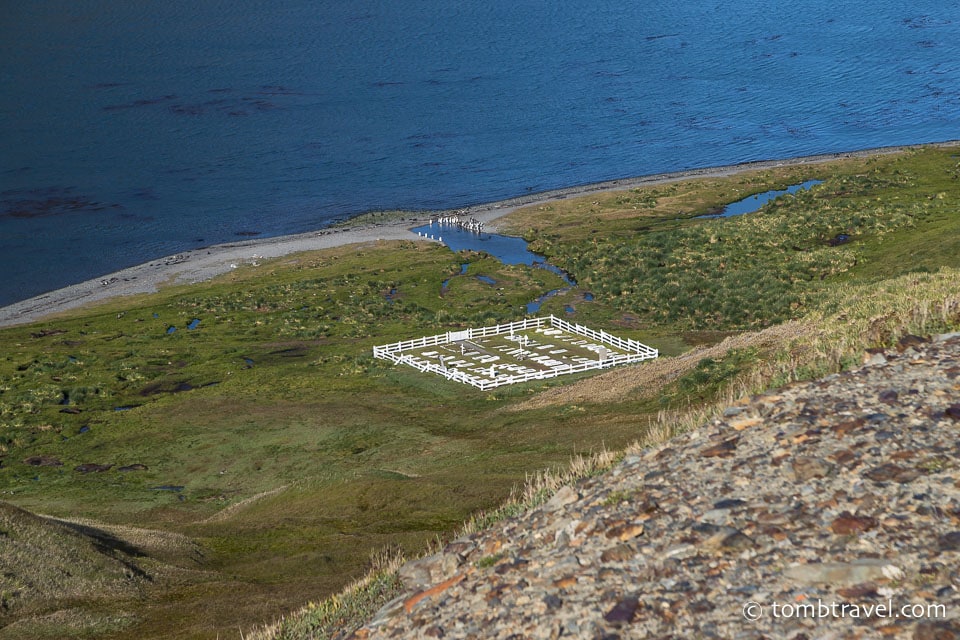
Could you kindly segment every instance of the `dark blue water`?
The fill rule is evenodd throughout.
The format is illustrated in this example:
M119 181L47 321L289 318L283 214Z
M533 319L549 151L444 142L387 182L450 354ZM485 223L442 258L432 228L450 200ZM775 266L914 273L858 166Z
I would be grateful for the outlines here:
M762 159L950 139L960 130L960 37L960 3L932 0L843 3L809 0L786 4L747 0L670 2L595 0L590 3L420 0L387 2L209 0L201 3L91 0L34 0L5 3L0 28L0 274L0 305L160 255L219 242L309 230L354 213L377 208L446 208L607 179Z

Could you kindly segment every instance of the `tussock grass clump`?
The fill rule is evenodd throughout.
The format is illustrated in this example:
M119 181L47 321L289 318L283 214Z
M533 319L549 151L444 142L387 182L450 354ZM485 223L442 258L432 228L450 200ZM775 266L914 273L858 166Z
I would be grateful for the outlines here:
M303 640L344 638L366 621L384 604L401 593L401 586L397 573L405 561L402 551L393 548L383 550L372 555L368 572L335 595L317 603L309 603L299 611L269 626L251 632L243 636L247 640Z
M771 383L778 384L815 377L842 370L859 364L864 350L873 347L889 347L906 334L928 335L934 333L955 331L960 325L960 268L944 267L935 273L913 273L875 283L843 287L805 318L806 324L814 329L799 339L793 339L782 346L767 362Z
M686 324L696 328L743 328L764 326L800 316L822 292L823 283L855 267L858 258L855 246L830 244L840 237L877 241L886 234L932 214L932 203L896 204L858 204L838 195L846 189L845 181L829 182L780 203L768 204L761 213L722 220L707 220L689 227L638 235L632 239L609 238L587 243L549 247L557 260L579 278L580 285L611 299L617 308L638 314L650 322Z
M503 504L491 511L480 511L470 516L459 531L457 535L469 535L485 529L493 523L524 512L545 502L561 487L575 482L580 479L595 475L610 467L623 454L604 449L590 455L578 454L571 458L567 466L541 470L528 475L523 483L512 490L511 495Z
M606 404L623 402L633 399L658 396L672 383L693 371L706 359L723 360L731 350L752 351L752 356L748 359L751 363L761 360L763 355L791 340L798 340L812 333L812 325L802 321L791 321L758 331L750 331L725 338L717 344L698 346L675 357L661 357L637 367L627 367L610 371L564 386L546 390L527 400L509 407L508 411L523 411L572 404ZM741 394L745 392L741 379L743 375L736 375L724 387L738 386Z
M824 183L791 196L770 201L759 212L725 219L696 219L690 216L710 212L723 192L731 199L729 191L755 192L748 178L716 184L697 201L689 194L685 199L696 207L682 215L657 208L665 198L656 198L655 213L617 197L596 202L579 221L557 211L564 224L529 233L535 248L574 276L581 286L618 310L634 315L644 323L701 329L763 328L789 319L797 319L816 307L832 282L855 279L861 271L885 278L899 272L876 273L877 264L889 265L882 252L897 249L894 238L906 230L931 234L916 244L908 260L894 265L900 273L910 269L915 255L937 238L952 238L958 225L956 210L960 201L952 150L931 149L831 167L831 174L819 174ZM599 234L600 223L612 220L613 229ZM935 251L938 260L959 260L945 252ZM918 254L917 269L930 261ZM809 168L811 178L823 169Z

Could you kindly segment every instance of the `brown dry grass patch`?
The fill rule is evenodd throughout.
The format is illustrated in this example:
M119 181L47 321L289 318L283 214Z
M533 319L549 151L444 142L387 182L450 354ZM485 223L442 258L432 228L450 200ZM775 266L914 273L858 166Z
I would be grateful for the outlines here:
M635 366L619 368L566 386L549 389L526 401L510 407L508 411L522 411L569 404L610 403L655 396L669 383L694 369L703 358L719 359L732 349L756 348L762 350L772 349L790 340L800 339L813 333L813 326L800 322L789 322L759 331L750 332L728 337L718 344L695 348L677 357L663 357Z

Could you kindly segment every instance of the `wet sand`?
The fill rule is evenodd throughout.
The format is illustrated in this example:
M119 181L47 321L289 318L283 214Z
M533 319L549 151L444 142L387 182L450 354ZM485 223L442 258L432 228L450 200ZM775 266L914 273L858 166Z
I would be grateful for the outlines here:
M230 271L237 266L306 251L384 240L430 241L417 236L409 229L429 220L430 214L424 214L417 220L410 213L405 221L363 226L346 226L299 234L223 244L189 251L155 260L60 289L0 308L0 326L9 326L36 321L46 316L119 296L155 292L161 285L201 282ZM524 206L588 194L629 189L696 178L723 177L743 172L777 167L821 163L844 158L896 153L913 147L888 147L846 153L828 154L771 161L763 161L616 180L544 192L465 208L466 215L484 222L486 231L496 231L496 220ZM960 142L953 141L930 146L957 146ZM453 212L433 212L434 216Z

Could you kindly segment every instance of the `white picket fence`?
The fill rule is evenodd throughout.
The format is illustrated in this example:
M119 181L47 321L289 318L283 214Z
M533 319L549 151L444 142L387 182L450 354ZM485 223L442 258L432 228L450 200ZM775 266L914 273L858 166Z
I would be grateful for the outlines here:
M430 372L485 390L501 386L539 379L545 379L578 372L605 368L642 361L658 357L658 350L634 340L626 340L602 331L596 331L582 325L571 323L551 315L547 317L536 317L499 325L456 331L373 347L373 356L413 367L423 372ZM493 378L486 378L470 374L453 367L445 367L429 361L421 361L403 352L415 349L483 337L507 334L532 328L542 328L544 325L606 344L626 352L612 355L593 361L554 367L550 369L514 375L500 374Z
M642 359L654 358L658 357L658 350L631 339L626 340L602 331L595 331L585 326L569 322L551 315L549 318L551 326L571 333L586 337L608 344L631 354L646 355L647 357Z

